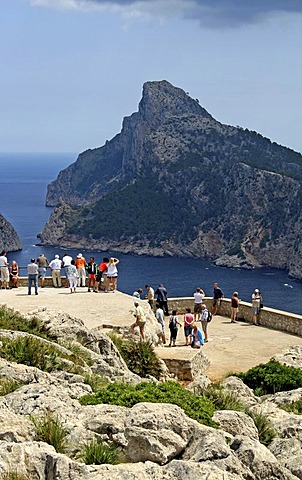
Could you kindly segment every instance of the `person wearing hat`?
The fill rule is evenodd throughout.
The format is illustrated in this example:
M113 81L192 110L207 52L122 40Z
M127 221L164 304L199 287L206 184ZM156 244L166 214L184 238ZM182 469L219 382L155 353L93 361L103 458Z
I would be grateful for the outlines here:
M236 323L238 318L239 304L238 293L239 292L235 291L231 299L231 323Z
M139 304L139 302L135 301L134 304L135 308L134 315L136 319L136 321L132 324L130 328L131 328L132 332L134 332L135 327L139 327L141 339L144 340L145 336L144 331L146 320L145 313L143 309Z
M54 258L49 264L49 266L51 270L53 285L56 289L56 287L61 288L62 284L61 283L61 273L62 261L59 259L59 255L56 254Z
M258 322L260 311L261 306L263 299L262 301L262 296L259 290L260 289L255 289L253 294L252 295L252 301L253 319L253 323L254 325L258 325L259 324Z
M79 253L75 261L75 265L77 270L78 276L78 286L83 287L85 287L86 283L86 265L87 265L86 261L84 257L81 253Z
M33 282L35 290L35 295L38 295L38 278L39 270L38 266L35 262L35 259L31 259L30 263L27 265L28 281L28 295L31 295L31 288Z

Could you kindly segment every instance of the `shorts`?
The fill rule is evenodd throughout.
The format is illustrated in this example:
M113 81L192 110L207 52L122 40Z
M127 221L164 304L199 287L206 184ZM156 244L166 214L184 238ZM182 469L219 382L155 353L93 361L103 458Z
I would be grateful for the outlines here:
M213 299L213 303L212 301L213 306L215 306L219 307L221 303L221 298L216 298L218 299Z
M90 279L95 279L96 277L96 275L94 274L90 274L88 275Z
M258 315L260 312L260 307L253 307L253 313L254 315Z
M39 275L40 277L45 278L46 276L46 268L44 267L40 267L39 270Z
M9 269L6 267L1 267L1 281L4 282L9 282Z
M231 314L234 315L238 314L239 308L237 307L231 307Z
M117 274L115 275L110 276L108 274L107 277L108 279L117 278L118 275Z
M201 305L203 304L195 304L194 307L194 313L201 313L202 310Z
M203 332L207 332L207 324L208 324L207 320L205 320L201 322L201 324Z
M146 322L146 320L139 320L136 322L139 327L141 327L145 326Z
M192 331L192 326L184 326L184 331L185 337L189 337L191 335Z

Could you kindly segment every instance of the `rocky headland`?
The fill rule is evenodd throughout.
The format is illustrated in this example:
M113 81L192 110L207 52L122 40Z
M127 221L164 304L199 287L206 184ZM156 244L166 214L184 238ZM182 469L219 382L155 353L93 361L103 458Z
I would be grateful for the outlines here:
M282 407L302 400L302 388L259 397L238 378L231 376L223 381L221 388L226 395L232 395L246 406L248 412L216 408L212 419L216 427L201 423L189 417L180 406L167 403L140 402L131 407L103 403L86 405L80 401L81 397L93 393L92 383L86 379L98 376L103 383L121 382L125 384L136 385L143 381L158 383L154 378L144 379L130 371L110 338L96 328L88 329L80 319L48 308L26 314L23 320L24 330L0 329L1 355L0 368L0 478L6 479L49 480L176 480L187 478L194 480L302 480L302 416L282 409ZM9 343L20 339L37 342L48 348L52 347L63 355L51 369L54 355L47 355L43 368L35 367L8 359ZM78 455L83 444L94 439L116 446L123 463L115 465L85 464ZM44 417L56 419L65 433L64 447L60 453L50 444L40 439L37 433L37 425ZM254 420L258 414L268 417L275 433L270 442L260 443L261 433ZM293 348L278 357L279 361L291 365L295 363L297 369L302 369L302 347ZM201 394L210 381L202 374L186 387L190 391ZM37 328L36 318L43 327L44 337L28 332L29 326ZM16 385L8 391L4 390L7 381ZM151 325L149 332L151 338L155 331ZM170 374L166 371L162 380L167 380Z
M121 132L101 147L81 153L76 162L61 172L56 180L48 186L47 205L56 207L40 236L42 244L136 253L160 256L165 255L192 256L210 259L220 265L250 268L268 266L285 269L295 278L302 278L302 242L301 238L302 216L302 155L265 138L257 132L223 124L214 119L199 103L185 92L166 81L145 83L138 111L124 118Z
M17 251L22 249L22 247L21 242L17 233L13 226L0 214L0 251L5 250L8 252Z

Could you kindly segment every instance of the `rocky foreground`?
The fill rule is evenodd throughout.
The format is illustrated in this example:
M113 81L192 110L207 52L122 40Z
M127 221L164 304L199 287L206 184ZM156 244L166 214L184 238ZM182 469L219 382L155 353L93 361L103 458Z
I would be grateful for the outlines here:
M51 343L67 354L77 346L90 360L79 366L66 359L64 368L48 373L39 369L0 359L0 379L14 380L21 384L20 388L0 397L0 478L10 478L6 472L16 472L24 478L34 480L105 480L109 479L138 480L175 480L189 478L193 480L240 480L289 480L302 479L302 417L282 410L280 406L302 399L302 388L264 397L258 397L236 377L229 377L222 383L225 391L232 392L253 411L268 415L277 435L266 448L259 440L259 433L252 418L245 413L231 410L216 411L213 418L219 425L218 429L205 426L189 418L179 406L168 404L138 403L131 408L105 404L82 406L78 399L93 390L85 381L87 375L97 374L108 381L116 380L134 384L143 381L140 377L130 372L109 337L97 329L87 329L82 321L69 315L42 311L37 313L47 332L56 341L42 340L45 344ZM124 463L116 465L86 465L77 458L77 453L84 442L94 438L112 442L118 447ZM59 453L49 444L37 440L32 418L40 418L46 412L58 416L67 433L67 446L64 453ZM302 369L302 347L296 347L277 359ZM0 330L1 342L21 336L35 337L29 333ZM187 387L200 392L209 381L203 374ZM164 378L170 377L166 370Z

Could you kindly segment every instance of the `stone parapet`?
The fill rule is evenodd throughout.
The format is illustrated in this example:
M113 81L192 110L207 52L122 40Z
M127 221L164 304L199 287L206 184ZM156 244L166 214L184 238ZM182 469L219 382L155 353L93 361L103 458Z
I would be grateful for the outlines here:
M302 337L302 316L300 315L267 307L263 307L261 311L258 322L261 326L297 335ZM169 310L177 309L180 315L184 313L186 308L191 308L192 312L194 308L194 298L190 297L186 297L182 298L170 298L168 302ZM247 302L240 302L239 307L239 320L251 323L253 322L253 317L252 304ZM219 312L220 315L230 318L231 312L231 300L226 298L222 300ZM207 306L207 308L211 308L212 302L212 297L205 297L204 302Z

